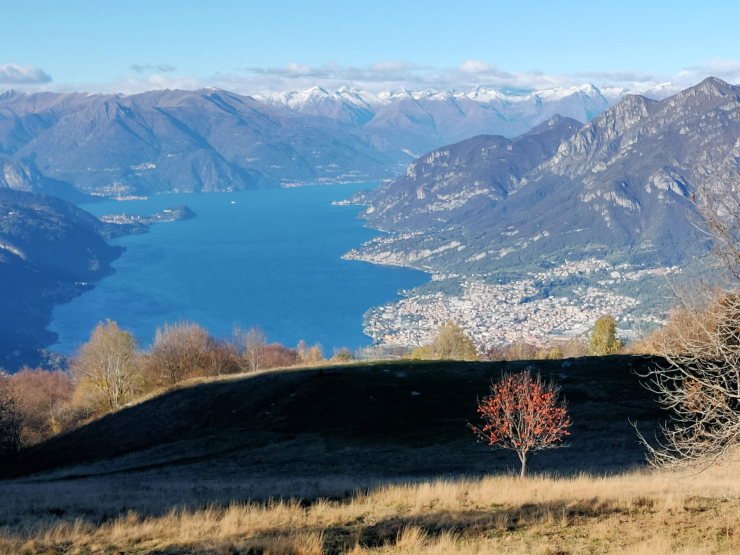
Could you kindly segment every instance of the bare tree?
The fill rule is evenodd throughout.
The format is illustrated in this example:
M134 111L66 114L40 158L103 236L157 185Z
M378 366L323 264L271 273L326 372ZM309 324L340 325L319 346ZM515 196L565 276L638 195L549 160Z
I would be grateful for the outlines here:
M298 361L304 364L307 358L310 347L304 339L300 339L297 344L296 348L296 352L298 357Z
M333 362L342 363L352 362L355 358L353 354L348 347L343 347L339 349L335 348L331 360Z
M307 364L317 364L325 360L323 349L320 343L316 343L308 349L303 362Z
M72 362L71 373L78 386L77 394L83 393L96 410L116 410L131 400L139 387L139 366L137 358L136 341L130 333L119 328L116 322L108 321L104 324L98 324L92 333L89 341L82 346Z
M647 372L648 387L658 395L659 401L670 413L670 419L662 428L663 439L653 446L640 434L649 451L650 462L657 467L671 467L700 464L710 464L740 443L740 190L737 182L711 190L701 190L702 209L707 233L713 241L716 258L722 271L720 285L706 294L709 301L697 302L697 293L681 300L682 307L674 312L667 325L643 342L643 348L660 356L666 361Z
M561 345L562 358L570 358L586 356L588 353L588 340L582 336L572 337Z
M536 358L537 348L534 344L521 340L520 341L516 341L507 346L505 350L505 356L504 360L531 360Z
M707 309L684 308L674 314L666 328L655 333L649 340L650 349L666 361L651 368L646 376L649 380L647 387L658 395L659 403L669 411L670 419L661 429L663 439L653 446L640 434L649 451L650 462L657 467L669 467L712 462L740 443L740 292L717 291Z
M245 363L248 371L254 372L261 369L265 350L267 343L266 337L263 331L257 327L252 327L245 331L238 327L234 329L233 336L237 349Z
M266 369L272 368L293 366L299 363L299 355L296 349L289 348L277 343L273 343L265 346L262 358L262 367Z

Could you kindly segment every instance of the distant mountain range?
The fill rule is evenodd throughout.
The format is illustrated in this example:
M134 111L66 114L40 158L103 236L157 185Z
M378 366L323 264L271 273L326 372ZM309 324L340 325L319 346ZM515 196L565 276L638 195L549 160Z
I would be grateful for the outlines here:
M0 187L57 194L74 200L75 192L111 196L165 192L215 191L282 186L299 183L356 181L395 177L420 153L482 133L515 137L557 114L584 122L601 113L626 92L618 89L600 90L590 84L578 87L509 94L480 87L467 92L401 91L375 94L344 88L332 93L320 88L255 97L243 96L216 88L193 91L170 90L121 95L46 92L30 94L9 91L0 95ZM662 88L651 91L652 95L666 94Z
M352 256L380 262L401 264L438 271L491 272L530 267L547 267L566 260L594 257L654 266L684 264L694 255L706 252L708 240L697 228L702 224L698 212L704 201L703 191L728 191L737 196L740 189L740 88L710 77L699 84L660 101L630 94L586 124L559 115L513 140L500 136L480 136L432 151L410 164L404 176L357 200L369 205L364 214L371 226L393 232L366 245Z
M709 241L698 229L704 190L737 193L740 189L740 88L713 78L661 100L630 94L608 107L614 98L591 87L510 96L480 89L465 94L428 92L369 95L345 89L332 94L319 89L260 98L243 97L222 91L159 91L130 96L44 93L0 94L0 367L37 362L38 351L53 340L46 327L54 304L68 300L111 271L110 264L122 251L105 241L112 236L141 230L141 225L105 223L70 204L99 195L111 196L172 191L214 191L398 175L404 166L406 175L354 200L368 205L364 215L370 225L390 232L351 253L350 257L465 275L522 272L529 268L551 268L564 261L592 257L653 267L680 264L706 252ZM432 150L406 166L412 152L485 129L496 131Z

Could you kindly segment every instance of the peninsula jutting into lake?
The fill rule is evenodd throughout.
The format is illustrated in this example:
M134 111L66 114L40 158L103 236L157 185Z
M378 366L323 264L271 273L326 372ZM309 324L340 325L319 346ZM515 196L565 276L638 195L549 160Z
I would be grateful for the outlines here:
M177 202L188 203L197 217L180 221L152 225L146 235L128 235L114 241L126 250L113 264L114 274L96 283L90 291L55 309L50 328L60 339L53 348L70 355L89 338L90 329L100 320L101 311L131 330L142 345L150 344L161 323L189 320L202 324L218 337L229 338L234 327L260 326L271 340L294 346L301 339L313 344L319 342L327 353L345 346L353 350L370 344L372 340L363 331L363 315L372 307L398 299L398 291L414 288L429 280L426 273L341 259L344 253L377 235L357 218L358 207L333 207L332 200L345 198L377 184L361 184L202 195L162 195L134 201L98 203L85 206L96 214L110 214L113 210L126 213L127 224L149 219L151 213L170 214L164 211Z

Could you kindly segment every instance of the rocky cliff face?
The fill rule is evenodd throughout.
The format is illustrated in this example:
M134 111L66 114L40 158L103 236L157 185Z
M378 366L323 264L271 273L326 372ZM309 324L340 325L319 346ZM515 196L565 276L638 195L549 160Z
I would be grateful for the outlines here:
M465 218L473 212L489 210L507 199L511 193L521 186L523 177L553 155L560 144L578 130L582 124L572 118L554 117L525 134L513 139L500 136L482 135L431 152L409 165L403 177L378 189L371 198L376 200L368 214L371 223L385 229L411 230L421 227L440 228L459 218Z
M366 247L365 255L370 258L394 252L401 261L405 252L425 253L415 264L435 269L494 271L520 264L543 264L587 256L608 257L642 263L671 265L684 262L693 255L707 250L707 238L697 231L705 191L740 191L740 88L710 77L701 83L659 102L638 96L628 96L581 128L572 130L573 122L553 124L552 140L542 141L536 130L511 142L501 137L486 139L492 150L469 141L437 150L411 164L407 175L366 200L371 204L365 214L370 224L398 233ZM465 151L469 154L452 162L453 154ZM457 199L453 206L447 201Z

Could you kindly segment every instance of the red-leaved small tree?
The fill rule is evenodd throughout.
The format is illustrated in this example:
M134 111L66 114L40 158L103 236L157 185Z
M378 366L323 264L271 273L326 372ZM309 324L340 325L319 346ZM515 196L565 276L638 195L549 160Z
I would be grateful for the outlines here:
M477 410L483 421L482 427L470 426L479 438L494 448L510 449L516 452L521 463L521 477L526 476L528 459L531 454L541 450L564 446L563 439L570 434L569 429L572 423L567 411L566 402L559 399L560 388L552 382L544 382L538 372L533 378L529 368L519 373L504 375L501 380L491 385L490 394L480 401Z

